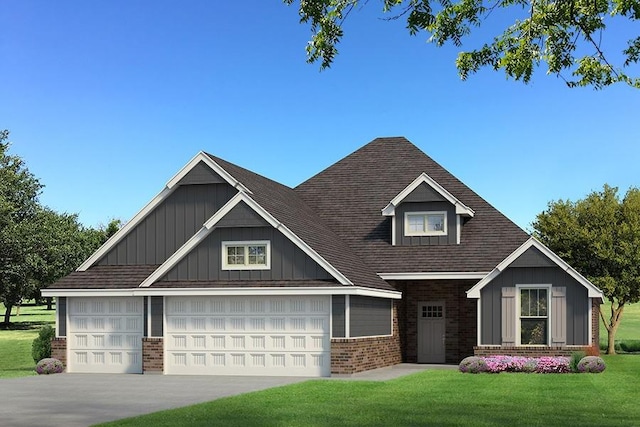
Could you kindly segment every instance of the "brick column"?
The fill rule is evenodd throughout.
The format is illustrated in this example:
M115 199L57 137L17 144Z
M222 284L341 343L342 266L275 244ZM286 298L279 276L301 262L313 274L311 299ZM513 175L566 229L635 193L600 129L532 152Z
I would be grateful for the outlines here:
M142 338L143 373L163 373L163 355L164 347L163 338Z
M51 357L60 360L65 368L66 370L67 364L67 341L65 337L59 337L57 338L53 338L51 342Z

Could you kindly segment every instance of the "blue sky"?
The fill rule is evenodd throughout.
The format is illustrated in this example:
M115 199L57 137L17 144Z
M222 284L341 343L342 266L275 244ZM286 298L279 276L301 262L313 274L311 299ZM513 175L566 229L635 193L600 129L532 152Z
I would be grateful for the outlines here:
M114 218L129 219L144 206L185 163L201 149L293 187L376 137L401 135L406 137L526 230L551 199L578 199L607 183L625 189L640 185L640 92L620 85L600 91L566 88L564 82L540 69L529 86L505 79L504 75L487 70L461 82L455 70L456 47L438 48L425 42L427 35L409 36L402 22L381 21L376 0L350 16L334 67L324 72L306 63L304 47L309 38L309 27L298 23L297 10L276 0L248 0L244 2L107 0L58 1L4 0L0 6L0 129L11 130L12 153L22 156L31 170L46 186L40 200L58 211L77 213L85 224L94 226ZM479 39L471 38L466 46L472 47Z

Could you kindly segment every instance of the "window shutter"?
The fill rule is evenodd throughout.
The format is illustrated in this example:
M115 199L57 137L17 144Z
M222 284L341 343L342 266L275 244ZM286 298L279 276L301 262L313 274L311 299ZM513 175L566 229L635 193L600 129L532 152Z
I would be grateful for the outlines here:
M501 318L502 326L501 324L502 346L515 346L516 341L515 338L516 315L515 311L516 287L502 287L501 310Z
M566 326L567 319L566 308L566 287L553 287L552 290L551 313L550 321L552 330L551 345L554 346L565 346L567 341Z

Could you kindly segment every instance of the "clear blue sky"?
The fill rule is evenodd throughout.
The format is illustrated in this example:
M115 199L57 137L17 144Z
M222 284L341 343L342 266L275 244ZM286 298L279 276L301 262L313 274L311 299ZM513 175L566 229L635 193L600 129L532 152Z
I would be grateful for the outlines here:
M465 82L458 78L454 65L457 49L426 44L426 35L409 36L402 22L380 21L377 0L350 16L337 60L331 69L320 73L318 65L306 64L304 48L309 37L309 27L298 23L297 10L276 0L217 1L65 0L58 1L4 0L0 5L0 128L11 130L12 152L24 158L30 169L46 186L40 200L58 211L77 213L85 224L95 226L115 217L127 220L143 207L186 162L201 149L293 187L376 137L405 136L526 230L551 199L580 198L607 183L625 189L640 185L640 92L620 85L601 91L567 88L562 80L539 71L530 85L505 80L504 74L484 71Z

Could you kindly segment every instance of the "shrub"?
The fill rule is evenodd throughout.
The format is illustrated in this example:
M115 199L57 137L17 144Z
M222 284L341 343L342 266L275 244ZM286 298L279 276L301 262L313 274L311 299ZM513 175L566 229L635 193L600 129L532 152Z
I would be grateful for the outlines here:
M570 372L569 364L570 360L568 357L564 357L542 357L538 358L538 362L536 372L541 373L566 373Z
M36 372L39 374L54 374L63 372L64 367L61 361L57 359L53 358L44 358L37 363L36 368Z
M582 351L580 351L572 353L569 365L570 367L571 372L578 372L578 364L586 355L586 353Z
M598 373L603 372L606 368L605 362L602 358L595 356L586 356L579 362L578 367L578 372L585 373Z
M34 339L32 346L32 356L35 363L43 359L51 357L51 341L55 336L55 331L50 325L46 325L40 329L38 337Z
M467 373L476 373L485 372L487 368L487 364L483 358L474 356L471 356L464 359L460 362L459 367L460 372Z
M640 340L623 340L619 342L620 349L625 352L640 352Z
M600 353L599 346L595 345L592 345L592 346L585 348L585 355L588 356L599 356ZM605 350L606 352L606 347Z

